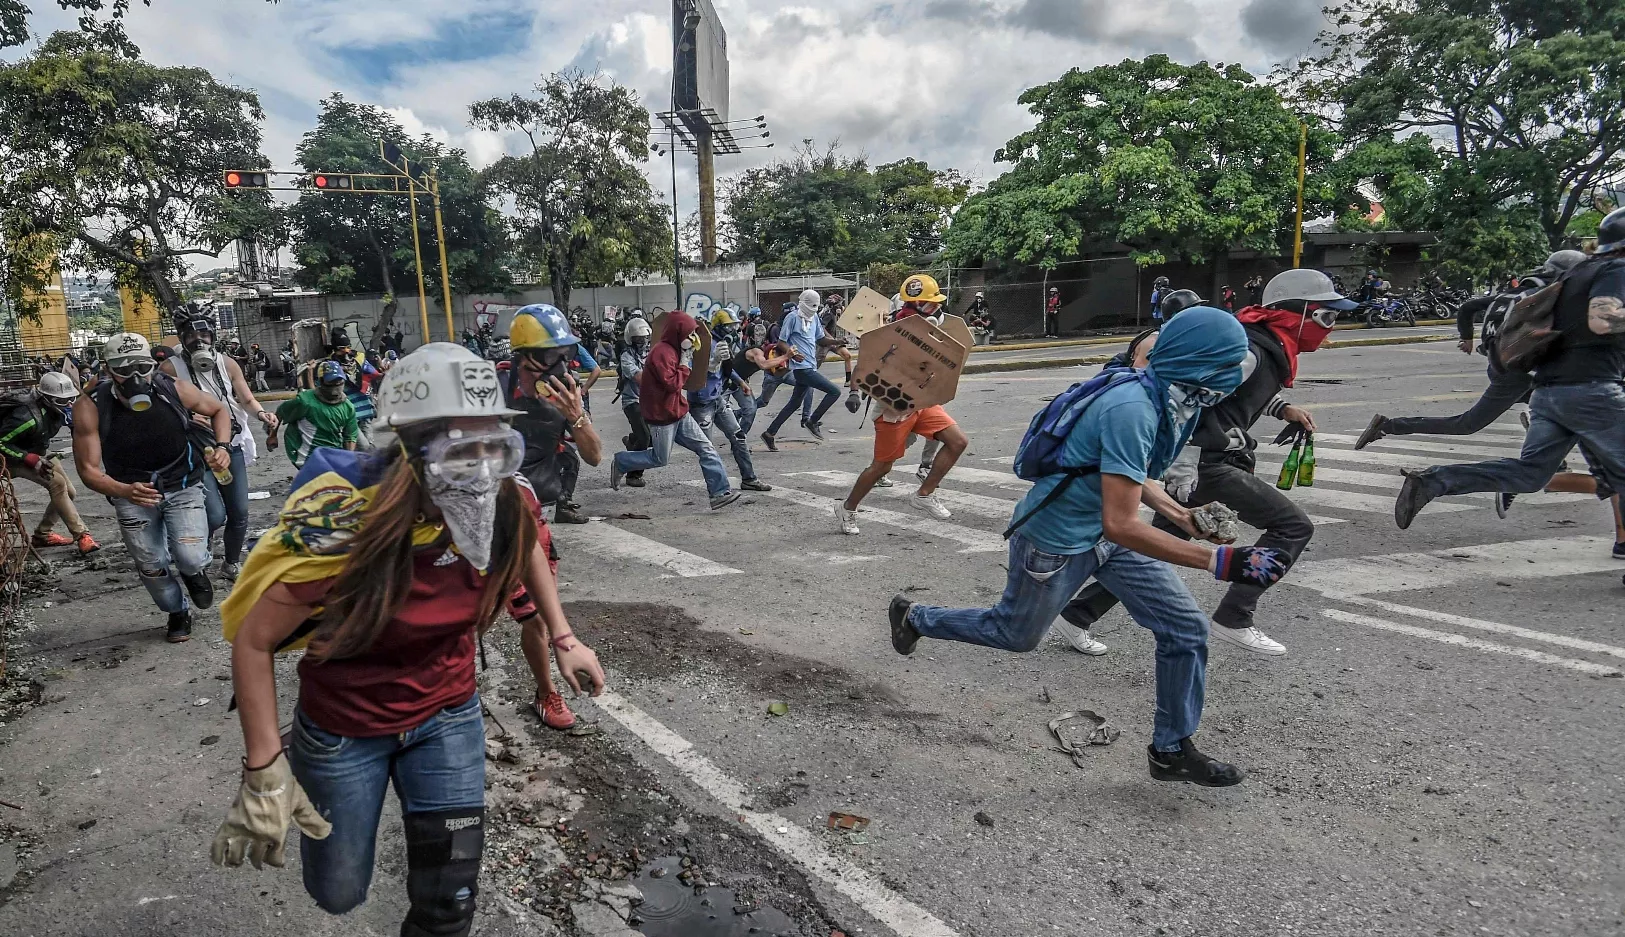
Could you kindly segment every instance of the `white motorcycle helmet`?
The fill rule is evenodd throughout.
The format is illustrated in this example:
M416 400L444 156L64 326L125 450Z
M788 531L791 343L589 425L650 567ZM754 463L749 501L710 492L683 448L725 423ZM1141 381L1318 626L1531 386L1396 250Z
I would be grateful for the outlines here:
M522 414L505 406L495 364L460 345L446 342L434 342L422 346L398 360L383 377L377 393L377 419L382 427L399 428L416 423L465 417L497 417L506 419Z

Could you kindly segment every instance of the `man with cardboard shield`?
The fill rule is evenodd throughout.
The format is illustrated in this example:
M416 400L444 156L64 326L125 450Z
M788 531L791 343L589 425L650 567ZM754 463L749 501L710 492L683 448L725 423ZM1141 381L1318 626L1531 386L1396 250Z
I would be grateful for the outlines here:
M847 498L832 507L839 528L844 534L858 535L857 513L860 502L890 470L894 462L904 454L910 433L941 442L942 449L915 495L908 499L916 508L941 521L952 517L933 492L968 446L968 438L941 406L954 397L968 347L930 319L947 299L932 277L920 273L906 279L900 292L905 301L894 324L867 332L861 339L855 383L881 409L875 424L874 454L871 464L860 474Z

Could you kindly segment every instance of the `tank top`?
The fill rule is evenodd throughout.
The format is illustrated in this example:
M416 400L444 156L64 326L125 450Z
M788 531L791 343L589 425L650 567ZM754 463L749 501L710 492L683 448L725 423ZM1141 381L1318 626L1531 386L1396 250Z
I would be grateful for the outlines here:
M98 418L109 422L103 441L102 461L107 474L116 480L128 484L153 482L156 474L159 490L168 491L186 487L201 477L190 464L189 454L190 446L182 416L175 408L155 399L153 406L139 413L114 400L106 408L98 407Z
M761 370L760 366L746 357L746 349L741 349L731 359L730 364L733 374L741 381L747 381Z
M168 359L173 362L178 378L191 383L204 393L227 404L233 418L233 436L239 435L248 424L247 411L237 402L233 383L230 379L226 364L227 356L217 350L212 352L216 365L215 369L207 374L193 372L184 350Z

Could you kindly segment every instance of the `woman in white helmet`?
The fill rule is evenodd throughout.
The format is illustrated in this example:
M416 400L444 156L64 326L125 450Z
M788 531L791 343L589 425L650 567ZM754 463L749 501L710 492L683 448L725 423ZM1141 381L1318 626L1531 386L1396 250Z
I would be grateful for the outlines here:
M233 644L233 674L246 750L241 788L210 848L216 864L282 865L289 820L300 826L303 884L323 910L340 915L365 901L372 874L379 816L386 790L393 783L404 815L409 906L402 935L467 935L473 918L483 840L484 735L475 677L476 642L506 604L525 627L546 628L565 679L573 688L601 692L604 677L593 651L573 639L559 603L539 506L516 471L525 448L501 395L494 364L455 344L431 343L402 358L383 379L378 396L378 425L393 434L374 453L317 449L296 478L277 527L257 542L221 615L225 634ZM309 642L299 666L299 699L286 752L278 727L274 654Z

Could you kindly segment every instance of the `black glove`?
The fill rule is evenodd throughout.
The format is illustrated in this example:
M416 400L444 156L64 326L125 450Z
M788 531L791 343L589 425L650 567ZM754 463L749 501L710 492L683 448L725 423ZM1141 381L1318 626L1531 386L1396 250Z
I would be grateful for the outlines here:
M1213 569L1216 580L1233 582L1244 582L1264 587L1268 587L1278 582L1286 575L1292 564L1292 558L1285 552L1270 548L1221 546L1215 551Z
M1301 424L1294 422L1287 422L1272 443L1277 446L1294 444L1298 439L1307 434L1307 429Z

